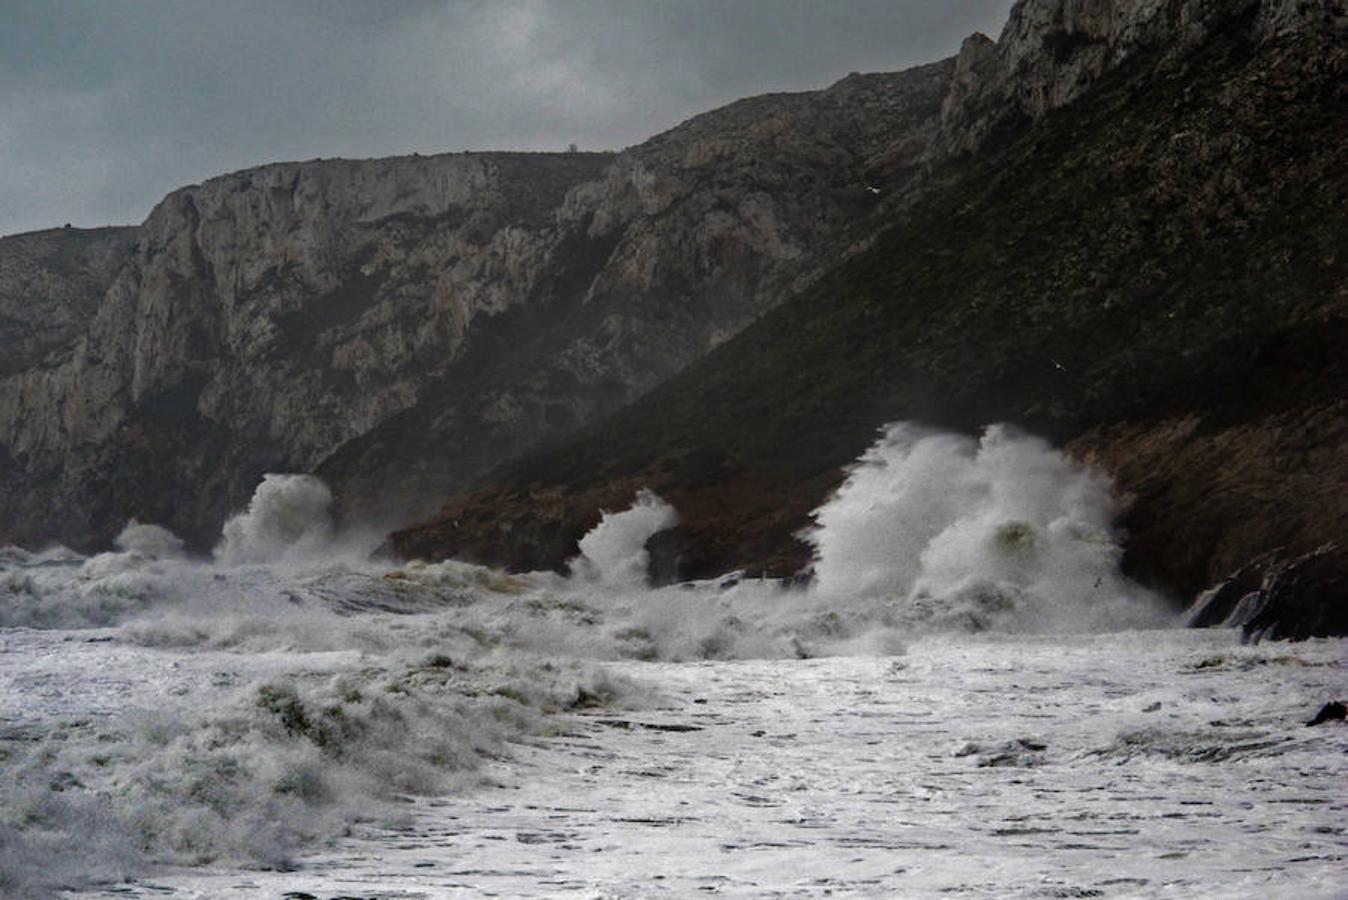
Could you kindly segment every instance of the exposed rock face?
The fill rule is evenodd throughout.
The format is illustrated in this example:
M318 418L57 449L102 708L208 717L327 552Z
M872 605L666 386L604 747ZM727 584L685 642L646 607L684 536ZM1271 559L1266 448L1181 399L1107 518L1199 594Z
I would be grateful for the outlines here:
M953 62L893 75L854 76L825 91L754 98L702 116L622 154L467 154L366 161L331 160L266 166L182 189L164 199L143 225L98 243L51 245L41 280L23 275L44 236L19 236L0 243L0 297L6 351L0 384L0 541L62 540L84 548L104 542L132 515L178 529L200 547L266 470L319 471L331 482L348 514L403 522L504 457L630 399L731 335L872 236L882 200L898 199L920 173L919 161L935 134Z
M549 302L529 304L481 335L470 359L424 392L417 406L339 448L317 470L350 503L378 516L391 501L396 513L383 518L411 521L410 499L433 503L546 435L563 433L640 395L813 281L817 274L866 244L883 221L884 203L900 203L920 182L919 159L936 132L939 107L953 67L949 61L894 75L851 76L824 92L751 98L699 117L620 156L602 179L574 189L559 213L571 226L558 253L559 281L572 287Z
M1243 566L1220 584L1200 596L1189 613L1189 627L1240 627L1244 640L1257 642L1263 639L1287 638L1297 640L1311 637L1348 634L1348 568L1345 555L1331 542L1291 560L1281 551L1273 551Z
M683 578L742 568L789 574L809 559L793 536L885 420L915 419L967 431L998 420L1022 424L1112 475L1127 502L1128 571L1182 599L1276 546L1292 557L1313 551L1348 525L1348 417L1343 398L1348 336L1348 120L1342 115L1348 66L1340 3L1026 2L997 45L971 38L957 61L932 154L977 145L978 153L932 173L927 192L893 211L893 228L812 288L604 425L504 468L474 493L453 498L442 516L394 535L396 545L414 554L458 553L501 564L557 565L603 506L621 506L640 485L654 489L679 510L682 525L663 540ZM1086 29L1102 47L1061 53L1027 29L1037 15L1056 28ZM1342 603L1340 589L1317 576L1298 586L1302 596Z
M1174 63L1224 29L1246 29L1252 39L1265 42L1290 34L1343 31L1348 25L1348 4L1343 0L1021 0L1012 10L1003 34L996 45L975 35L962 46L952 91L943 109L941 134L929 150L933 157L974 150L994 133L1023 119L1033 119L1075 100L1107 73L1141 54L1152 54L1158 67Z
M81 229L65 228L0 238L0 363L0 378L42 365L50 368L68 356L130 252L137 234L134 228Z

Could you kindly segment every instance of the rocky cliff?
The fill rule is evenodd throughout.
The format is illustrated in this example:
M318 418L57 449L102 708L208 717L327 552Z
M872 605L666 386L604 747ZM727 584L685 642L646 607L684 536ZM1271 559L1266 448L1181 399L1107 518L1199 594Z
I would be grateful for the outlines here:
M884 421L912 418L963 430L1006 419L1047 435L1114 476L1125 507L1130 571L1182 598L1256 558L1268 571L1331 572L1327 580L1297 575L1296 603L1320 603L1315 584L1343 583L1343 553L1318 547L1348 527L1344 400L1348 182L1344 0L1020 0L998 41L973 35L954 59L896 74L851 76L824 91L754 97L698 117L618 154L464 154L365 161L325 160L264 166L175 191L136 229L50 231L0 241L0 540L98 547L131 516L166 524L205 548L264 471L315 471L331 482L347 517L402 525L448 500L439 514L393 539L405 554L464 556L521 568L561 565L603 508L625 504L640 485L656 488L679 508L683 523L652 548L666 575L687 577L743 567L790 573L809 561L794 535Z
M64 228L0 238L0 371L0 378L40 367L54 367L68 358L86 325L132 250L136 228L82 229Z
M788 574L809 561L794 535L884 420L915 419L962 430L1005 419L1047 435L1113 476L1125 507L1130 572L1182 599L1250 559L1308 554L1348 528L1348 450L1343 385L1348 383L1348 125L1344 4L1274 0L1027 0L1017 5L999 42L970 39L957 60L936 136L924 151L932 166L923 192L885 211L889 228L869 247L639 403L568 441L504 467L476 491L453 498L439 517L394 536L406 554L456 553L518 566L559 565L602 507L622 506L639 485L654 488L679 509L683 524L653 546L667 571L687 577L746 567ZM1333 550L1316 557L1323 585L1343 584L1344 556Z
M332 483L348 516L404 523L501 460L630 400L742 328L873 236L884 201L897 202L919 178L954 67L950 61L897 74L850 77L826 91L757 97L705 114L622 154L464 154L365 161L325 160L264 166L179 190L160 203L141 227L101 233L55 231L0 241L0 311L5 353L0 372L0 542L60 540L84 549L105 542L131 516L165 524L204 547L265 471L318 471Z

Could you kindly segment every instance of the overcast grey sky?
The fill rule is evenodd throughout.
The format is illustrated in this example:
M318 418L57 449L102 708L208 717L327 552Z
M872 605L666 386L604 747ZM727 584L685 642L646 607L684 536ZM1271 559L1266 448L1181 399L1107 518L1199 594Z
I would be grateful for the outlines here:
M476 149L559 150L574 142L584 149L615 149L632 144L706 109L758 92L819 88L852 71L893 70L951 55L969 32L998 35L1013 0L427 0L393 3L350 0L0 0L0 235L74 222L78 226L139 223L162 196L176 187L259 163L324 156L363 157Z

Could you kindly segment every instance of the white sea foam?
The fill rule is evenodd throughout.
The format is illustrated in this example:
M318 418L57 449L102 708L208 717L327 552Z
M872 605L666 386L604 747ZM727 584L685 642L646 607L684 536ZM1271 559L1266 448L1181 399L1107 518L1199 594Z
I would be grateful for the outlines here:
M6 764L0 775L0 896L25 891L44 897L55 888L123 877L154 863L286 866L295 852L339 837L356 821L397 822L400 796L456 793L482 783L482 762L502 754L503 741L535 730L545 712L596 703L621 708L648 695L633 683L580 663L563 665L494 652L458 630L432 628L379 651L224 652L198 648L193 654L150 652L113 640L69 644L58 632L26 632L19 643L35 660L0 692L0 702L11 714L0 740ZM43 698L39 686L61 678L62 696ZM329 625L328 643L341 643Z
M229 519L223 527L221 540L215 551L215 560L224 565L262 564L301 561L325 555L333 539L333 527L330 513L333 500L331 492L322 481L312 476L287 474L267 474L256 490L247 510Z
M1146 621L1152 600L1119 574L1108 485L1036 440L994 427L979 441L899 426L887 430L816 517L817 583L809 587L738 578L652 589L647 586L648 539L679 521L675 510L653 493L641 491L630 509L604 513L565 577L546 572L512 575L451 560L394 567L367 559L368 541L335 532L328 488L310 476L268 475L246 510L228 521L212 560L191 559L166 529L132 521L117 539L117 549L86 558L62 549L36 554L11 548L0 553L0 625L54 630L113 626L88 645L62 631L22 633L52 668L26 671L0 698L23 721L0 739L9 756L0 783L0 866L11 892L114 878L148 862L284 865L296 851L330 840L362 817L391 815L393 794L454 791L481 778L481 760L502 753L503 741L537 729L548 711L595 703L649 705L659 693L596 668L607 661L786 659L836 655L895 655L922 635L946 630L1103 629ZM54 863L76 840L85 851L76 862ZM97 650L99 663L84 662L84 649Z
M183 541L167 529L157 525L141 523L132 518L114 541L114 545L121 551L158 559L168 559L181 558L185 556Z
M1122 552L1113 532L1114 504L1107 480L1081 468L1040 440L999 425L988 428L980 440L900 424L887 428L879 441L859 460L833 498L814 514L818 524L806 534L815 547L818 592L833 598L887 598L903 602L913 614L950 626L1047 631L1092 630L1161 624L1161 606L1147 591L1123 577L1118 568Z

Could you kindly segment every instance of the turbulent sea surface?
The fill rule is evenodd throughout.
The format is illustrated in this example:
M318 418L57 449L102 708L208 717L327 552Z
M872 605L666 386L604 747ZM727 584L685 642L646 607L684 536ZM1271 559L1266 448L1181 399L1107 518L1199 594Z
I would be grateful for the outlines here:
M332 530L325 487L306 476L269 476L209 559L192 559L165 530L132 522L109 554L0 550L0 896L215 897L730 896L1343 897L1348 727L1303 723L1347 686L1343 640L1241 646L1235 632L1179 630L1161 602L1119 575L1108 488L1035 440L993 428L979 442L898 426L885 433L818 517L816 578L806 587L739 578L647 589L644 542L678 514L649 493L587 535L570 573L511 576L452 561L431 564L370 561L368 541Z

